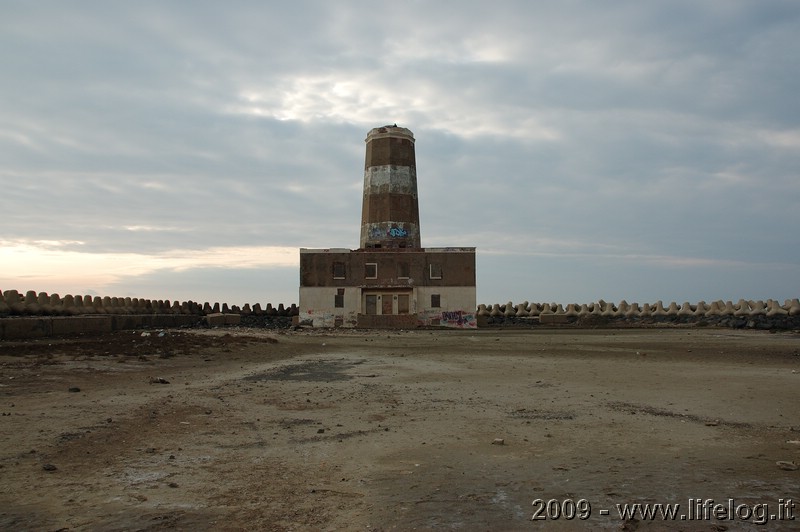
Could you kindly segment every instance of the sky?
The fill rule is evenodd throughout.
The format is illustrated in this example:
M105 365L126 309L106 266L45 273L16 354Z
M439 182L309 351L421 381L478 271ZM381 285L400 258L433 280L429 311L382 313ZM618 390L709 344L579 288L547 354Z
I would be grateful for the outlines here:
M298 303L300 248L358 248L366 136L371 128L397 123L415 134L422 246L476 246L478 303L533 302L579 303L788 299L800 292L800 2L771 0L523 1L184 1L0 1L0 289L234 304Z

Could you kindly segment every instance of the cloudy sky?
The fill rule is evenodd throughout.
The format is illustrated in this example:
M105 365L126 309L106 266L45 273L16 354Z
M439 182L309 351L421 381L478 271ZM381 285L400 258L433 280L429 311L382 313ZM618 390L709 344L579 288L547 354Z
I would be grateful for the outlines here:
M478 303L619 301L640 302L795 298L800 293L800 3L792 0L514 1L268 1L0 1L0 290L260 304L297 303L299 248L358 248L365 137L370 128L396 123L415 132L423 246L477 246Z

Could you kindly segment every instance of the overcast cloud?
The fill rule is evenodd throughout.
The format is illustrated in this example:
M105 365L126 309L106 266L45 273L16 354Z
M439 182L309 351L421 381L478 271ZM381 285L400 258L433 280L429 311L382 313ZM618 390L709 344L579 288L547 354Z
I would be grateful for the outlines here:
M415 133L423 246L477 246L479 302L679 301L794 298L800 293L800 4L794 1L424 1L162 2L66 1L36 2L3 0L0 24L0 289L232 303L297 303L299 248L358 247L365 137L370 128L396 123Z

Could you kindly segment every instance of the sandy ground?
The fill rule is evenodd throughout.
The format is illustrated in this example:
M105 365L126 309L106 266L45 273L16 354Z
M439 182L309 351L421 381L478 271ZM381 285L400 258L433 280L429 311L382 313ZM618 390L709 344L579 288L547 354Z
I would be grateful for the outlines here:
M800 508L789 509L787 500L800 501L800 472L787 463L800 463L800 334L699 328L611 330L337 331L182 330L122 332L107 336L0 343L0 528L8 530L212 530L534 530L800 530ZM679 503L684 519L620 518L617 503ZM711 499L728 507L730 497L750 519L688 518L690 499ZM754 524L766 515L767 527Z

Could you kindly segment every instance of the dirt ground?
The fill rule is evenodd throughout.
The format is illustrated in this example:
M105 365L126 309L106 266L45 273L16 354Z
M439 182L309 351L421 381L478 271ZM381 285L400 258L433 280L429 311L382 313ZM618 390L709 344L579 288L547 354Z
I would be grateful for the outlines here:
M800 334L708 328L479 330L475 331L269 331L244 329L129 331L103 336L0 342L0 530L414 530L445 529L472 530L800 530L800 508L789 509L800 497L800 445ZM618 503L679 503L684 519L619 517ZM728 504L730 498L749 519L688 516L694 500ZM767 527L755 524L761 514Z

